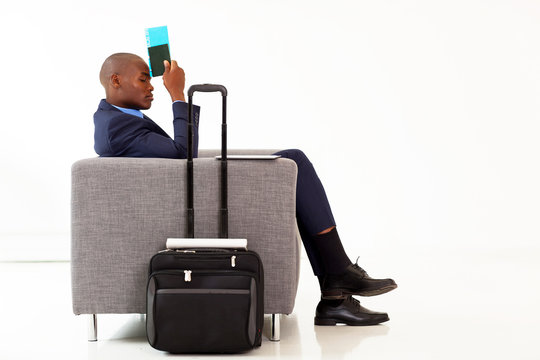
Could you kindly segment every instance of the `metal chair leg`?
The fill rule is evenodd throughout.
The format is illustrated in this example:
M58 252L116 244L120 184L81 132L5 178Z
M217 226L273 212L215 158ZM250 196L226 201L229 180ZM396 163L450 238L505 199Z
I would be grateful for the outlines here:
M271 314L271 320L270 337L270 341L280 341L280 315L282 314Z
M97 315L95 314L89 314L88 319L89 319L88 324L88 342L97 341Z
M280 341L280 318L281 314L271 314L271 318L270 341ZM93 341L97 341L97 314L89 314L88 329L88 340L89 342Z

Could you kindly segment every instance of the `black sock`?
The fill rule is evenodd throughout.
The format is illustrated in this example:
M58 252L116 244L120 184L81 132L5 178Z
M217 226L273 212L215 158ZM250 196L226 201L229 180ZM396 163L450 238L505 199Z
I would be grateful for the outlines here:
M321 261L323 262L326 274L342 274L348 266L352 264L350 260L346 254L336 229L335 226L330 232L318 235L314 235L311 237L314 246L320 256Z
M336 307L341 305L345 299L321 299L320 302L333 307Z

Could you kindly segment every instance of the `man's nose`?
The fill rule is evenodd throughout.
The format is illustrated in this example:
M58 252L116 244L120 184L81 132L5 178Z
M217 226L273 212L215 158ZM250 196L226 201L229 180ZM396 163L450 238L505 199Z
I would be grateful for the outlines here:
M153 85L149 82L149 90L151 91L155 90L154 89Z

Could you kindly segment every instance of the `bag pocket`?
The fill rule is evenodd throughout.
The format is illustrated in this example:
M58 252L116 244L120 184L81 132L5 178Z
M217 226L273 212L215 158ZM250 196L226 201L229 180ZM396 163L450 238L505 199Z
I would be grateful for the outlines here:
M161 271L151 275L148 286L147 334L150 344L157 349L174 353L191 352L236 352L254 348L256 333L256 283L252 274L232 271L191 271L174 270L172 271Z

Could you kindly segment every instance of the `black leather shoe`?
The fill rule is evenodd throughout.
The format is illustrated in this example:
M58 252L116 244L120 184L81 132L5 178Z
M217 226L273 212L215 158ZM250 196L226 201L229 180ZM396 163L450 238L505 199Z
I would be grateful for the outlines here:
M390 291L398 287L394 280L390 279L373 279L357 264L350 264L343 274L335 275L325 275L321 283L321 291L323 299L339 299L350 295L371 296L379 295Z
M320 325L333 326L339 323L354 326L358 326L375 325L389 320L388 314L386 313L372 311L361 306L359 301L350 296L349 296L341 300L326 300L322 299L317 306L316 311L316 315L314 321L315 325Z

